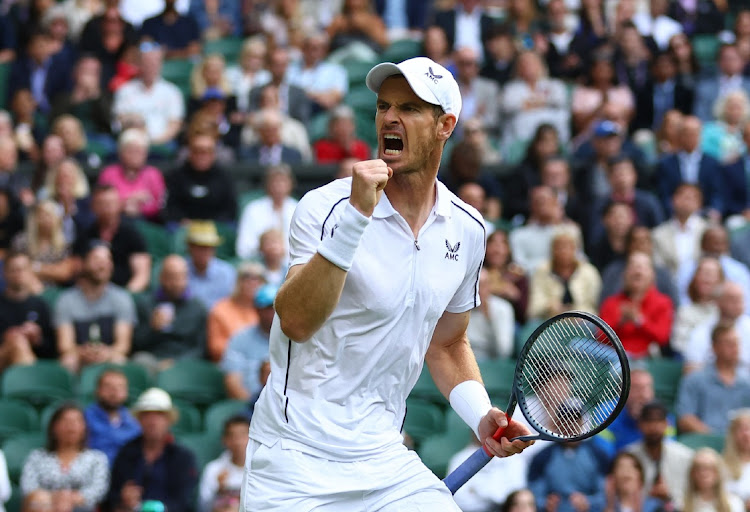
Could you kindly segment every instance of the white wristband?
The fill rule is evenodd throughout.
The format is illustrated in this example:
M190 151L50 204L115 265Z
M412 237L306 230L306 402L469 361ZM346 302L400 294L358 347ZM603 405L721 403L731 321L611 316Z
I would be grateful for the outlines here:
M480 421L489 411L492 407L490 399L484 386L479 382L475 380L469 380L460 383L454 387L449 396L449 400L452 408L474 432L477 438L480 438L478 429Z
M365 228L369 225L371 219L366 217L355 208L348 201L343 213L335 225L332 229L331 236L324 239L318 247L317 252L326 259L343 270L349 271L352 265L356 251Z

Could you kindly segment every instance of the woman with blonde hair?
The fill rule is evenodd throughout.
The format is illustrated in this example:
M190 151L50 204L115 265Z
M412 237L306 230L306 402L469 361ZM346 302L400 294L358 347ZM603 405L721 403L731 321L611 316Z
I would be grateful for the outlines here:
M580 257L580 241L572 231L562 228L553 238L551 244L551 259L541 265L532 276L530 283L530 295L527 316L531 319L544 320L567 310L579 310L596 313L602 282L599 274L595 267Z
M690 468L684 503L683 512L744 512L744 506L740 498L726 490L721 457L713 448L700 448L694 454Z
M732 163L744 153L745 147L742 135L742 129L744 125L750 118L750 99L744 91L738 90L728 93L717 100L714 106L713 113L715 120L705 123L702 133L701 149L705 153L717 159L723 164Z
M250 37L243 43L237 65L233 65L227 68L225 75L233 93L237 100L237 108L240 112L247 113L250 107L249 100L251 89L265 83L269 82L271 78L270 72L266 68L266 60L268 51L266 41L261 37Z
M233 91L230 83L226 75L226 63L224 57L220 54L209 54L198 65L193 68L190 79L191 89L191 98L200 100L208 89L217 89L223 93L227 97L233 95Z
M86 177L81 166L74 158L68 157L58 164L57 167L47 174L44 184L38 195L40 199L49 198L55 198L58 194L58 187L61 179L64 183L62 184L72 186L71 192L74 198L77 199L88 197L90 193L90 188ZM58 177L62 173L64 177Z
M703 257L699 261L688 287L689 302L680 305L677 311L670 341L670 345L675 352L682 353L685 349L690 339L690 335L697 326L714 318L718 313L718 307L716 301L718 288L724 281L724 274L719 260L713 257Z
M89 194L90 192L88 182L79 164L73 158L66 158L51 172L47 176L44 185L37 195L40 200L50 199L61 207L63 219L63 230L66 240L72 243L76 237L77 233L84 231L94 220L90 207Z
M16 236L13 244L15 250L28 254L32 264L33 273L43 286L62 285L70 283L75 271L74 261L71 254L71 247L72 241L66 239L63 229L63 223L62 208L51 200L41 200L34 205L27 217L25 231Z
M726 487L729 491L734 493L744 501L746 510L750 510L750 407L732 411L730 422L725 439L723 458L727 473Z

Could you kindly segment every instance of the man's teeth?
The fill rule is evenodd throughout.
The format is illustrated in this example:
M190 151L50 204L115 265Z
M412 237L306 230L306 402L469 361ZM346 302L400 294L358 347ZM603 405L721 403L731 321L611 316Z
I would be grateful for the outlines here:
M398 135L390 134L385 134L384 137L386 139L390 139L401 140L401 139Z
M384 154L389 155L398 155L402 153L402 151L401 150L389 149L385 149L384 152Z

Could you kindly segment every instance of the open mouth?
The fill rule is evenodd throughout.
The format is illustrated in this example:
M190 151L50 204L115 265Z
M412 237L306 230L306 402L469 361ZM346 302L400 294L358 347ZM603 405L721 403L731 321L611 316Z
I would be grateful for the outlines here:
M383 146L385 155L394 156L400 155L402 153L404 146L403 142L400 136L392 134L385 134L384 139Z

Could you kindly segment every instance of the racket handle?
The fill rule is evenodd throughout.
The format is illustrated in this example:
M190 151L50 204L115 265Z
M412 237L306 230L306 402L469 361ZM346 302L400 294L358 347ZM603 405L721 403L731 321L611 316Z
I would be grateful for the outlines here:
M457 468L449 475L444 479L444 483L453 494L488 463L493 458L485 450L483 446L479 448Z

